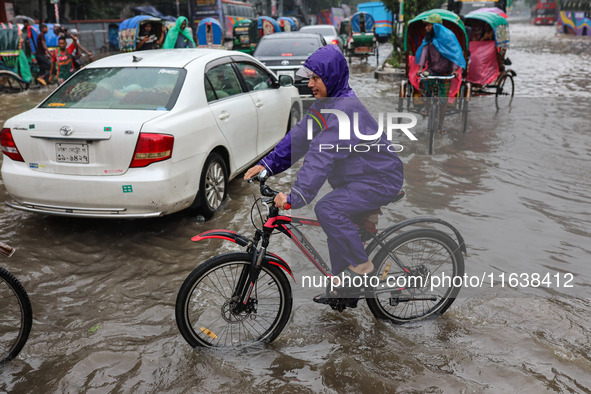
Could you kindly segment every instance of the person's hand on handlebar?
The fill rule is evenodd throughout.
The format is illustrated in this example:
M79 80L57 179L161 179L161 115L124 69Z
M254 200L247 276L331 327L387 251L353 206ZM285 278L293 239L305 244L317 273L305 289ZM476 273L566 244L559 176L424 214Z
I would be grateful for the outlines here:
M244 176L244 180L248 180L255 176L263 170L265 169L264 166L260 165L256 165L247 170L247 171Z
M292 207L286 207L287 203L287 195L284 193L281 192L277 194L274 199L274 202L277 207L281 209L289 209Z

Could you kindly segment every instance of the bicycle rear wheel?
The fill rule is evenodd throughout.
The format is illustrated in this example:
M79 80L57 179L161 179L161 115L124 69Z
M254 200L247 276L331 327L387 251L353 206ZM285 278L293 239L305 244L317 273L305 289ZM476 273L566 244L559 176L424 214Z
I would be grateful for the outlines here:
M28 338L31 328L33 320L31 302L24 288L14 276L4 269L0 267L0 364L4 363L13 359L17 356L24 346Z
M368 307L376 318L389 320L398 324L444 313L454 301L461 287L454 285L453 277L464 275L464 261L459 247L453 239L439 230L425 229L418 229L405 232L390 240L377 254L374 260L376 267L376 274L380 280L381 285L374 289L374 295L367 298ZM432 279L435 277L441 278L446 277L451 278L449 283ZM402 264L406 270L400 268L397 262Z
M239 301L232 297L242 272L250 269L251 254L246 253L231 253L212 258L197 267L187 278L180 289L176 302L176 321L181 334L192 347L241 347L260 342L271 342L280 334L290 317L292 306L291 287L286 277L278 267L264 263L245 311L238 313L234 313L234 307Z

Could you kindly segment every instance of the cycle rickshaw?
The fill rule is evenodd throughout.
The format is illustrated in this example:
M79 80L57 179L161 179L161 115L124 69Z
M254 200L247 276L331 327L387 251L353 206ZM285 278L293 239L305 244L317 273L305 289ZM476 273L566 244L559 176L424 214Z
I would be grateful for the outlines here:
M506 19L497 13L488 11L477 11L467 14L465 20L466 26L471 27L471 35L469 43L470 61L466 80L471 84L471 96L495 95L495 104L497 109L511 106L514 94L514 83L515 71L505 67L510 63L505 55L510 43L509 27Z
M346 55L348 58L350 64L353 57L359 57L368 61L368 57L372 55L376 57L376 66L379 66L379 60L378 53L379 53L377 40L375 36L375 22L371 14L364 12L358 12L351 17L350 21L349 36L346 43Z
M213 18L205 18L199 22L197 29L197 39L198 47L222 48L223 44L223 36L222 27L218 20Z
M409 22L404 35L404 46L403 51L406 58L406 65L407 79L401 81L399 95L398 112L404 111L418 113L428 117L429 147L429 154L433 154L434 136L436 131L439 127L439 115L441 100L437 99L426 99L421 92L421 77L416 75L420 67L415 61L415 55L425 36L425 24L430 15L436 13L441 16L443 26L452 31L458 40L462 50L464 58L468 64L468 37L464 24L457 14L443 9L433 9L420 14ZM446 114L460 114L461 118L460 128L463 134L466 130L469 110L470 86L465 82L466 70L457 78L428 76L424 79L451 79L451 83ZM438 92L430 92L432 97L438 97Z
M119 44L119 50L122 52L132 52L137 50L137 38L143 30L145 24L150 23L152 26L152 33L157 37L161 37L162 34L166 34L167 29L163 21L159 18L146 15L140 15L124 20L119 26L118 34ZM153 49L156 49L160 46L156 45Z
M7 23L5 24L0 24L0 93L17 93L27 89L32 81L32 77L29 60L25 53L22 29L23 25Z
M266 16L262 16L252 20L248 19L244 19L234 26L233 31L233 37L234 37L232 49L250 54L253 53L261 38L265 35L281 31L279 23L272 18Z

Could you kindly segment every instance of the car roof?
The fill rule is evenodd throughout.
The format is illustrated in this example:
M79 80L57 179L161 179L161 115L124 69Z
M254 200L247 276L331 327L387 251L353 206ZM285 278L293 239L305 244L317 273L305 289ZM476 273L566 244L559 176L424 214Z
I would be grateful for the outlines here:
M226 56L236 56L238 52L216 49L204 49L198 48L196 49L165 49L140 51L118 54L106 57L93 62L86 66L86 68L125 67L162 67L183 68L189 63L202 58L207 61Z
M302 32L296 31L298 32L279 32L268 35L263 36L261 40L287 39L285 38L313 38L317 39L319 34L315 33L308 33Z
M336 27L334 25L330 24L319 24L315 25L309 25L303 26L300 28L300 32L302 30L307 30L320 27L321 28L328 28L326 27L334 28L336 31Z

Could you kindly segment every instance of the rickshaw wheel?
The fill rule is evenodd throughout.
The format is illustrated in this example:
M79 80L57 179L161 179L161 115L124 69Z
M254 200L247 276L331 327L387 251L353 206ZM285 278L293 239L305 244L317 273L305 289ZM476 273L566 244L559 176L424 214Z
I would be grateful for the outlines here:
M469 108L469 101L471 94L471 83L467 83L462 85L459 98L460 102L461 120L461 129L462 133L465 133L467 129L467 124Z
M376 67L379 67L379 49L376 43L375 51L376 63Z
M508 108L511 106L514 94L514 83L512 75L508 73L504 73L500 78L498 83L495 95L495 102L497 110L504 108Z
M21 80L19 76L16 74L7 70L0 70L0 92L5 93L18 93L23 91L28 88L28 84Z
M441 110L438 103L440 97L434 96L429 98L428 103L429 101L428 127L429 135L429 155L433 154L434 146L434 141L436 130L439 125L439 111Z
M404 109L404 102L406 99L406 93L408 89L408 82L406 81L401 81L400 85L398 103L397 109L398 113L402 113ZM402 118L398 118L396 123L400 124L402 122Z

